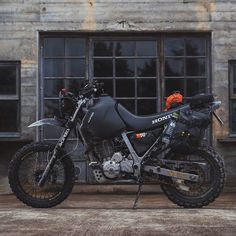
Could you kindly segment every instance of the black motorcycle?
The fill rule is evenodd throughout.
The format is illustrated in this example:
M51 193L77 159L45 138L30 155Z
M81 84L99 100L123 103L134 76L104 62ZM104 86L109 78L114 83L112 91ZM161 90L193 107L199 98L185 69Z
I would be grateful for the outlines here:
M83 144L85 148L85 154L89 161L95 180L99 183L137 183L139 187L133 208L136 208L142 185L146 183L159 183L163 191L171 201L180 206L188 208L197 208L205 206L214 201L222 191L225 177L224 164L222 157L211 147L204 142L205 132L211 121L211 115L214 114L218 121L222 123L221 119L213 112L220 107L221 101L214 101L214 97L210 94L200 94L191 98L184 104L177 104L169 110L158 114L147 116L136 116L114 100L110 96L103 94L102 84L97 82L90 82L80 91L80 95L76 96L64 89L59 93L59 105L61 117L40 120L30 125L32 127L47 125L63 127L64 129L61 136L56 144L50 144L46 142L32 143L21 148L15 155L9 166L9 182L12 190L20 201L32 207L43 208L53 207L65 200L72 191L75 177L74 166L69 154L64 151L64 146L71 131L75 130L77 137Z

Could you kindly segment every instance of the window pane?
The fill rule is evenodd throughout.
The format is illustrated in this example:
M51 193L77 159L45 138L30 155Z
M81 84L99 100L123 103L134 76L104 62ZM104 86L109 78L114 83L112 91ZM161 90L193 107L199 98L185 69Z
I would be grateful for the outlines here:
M236 65L233 65L233 94L236 94Z
M64 56L64 38L46 38L44 41L44 56L47 57L57 57Z
M78 158L84 157L85 156L80 154L85 152L81 150L77 150L69 155L76 158L76 162L74 159L75 173L78 183L88 183L88 178L92 179L93 183L96 183L96 180L95 180L93 175L90 169L89 170L87 173L87 169L88 165L87 161L78 161ZM67 149L65 150L72 150L71 147ZM73 144L73 148L75 145L76 144ZM68 145L69 141L67 144Z
M60 114L59 113L59 103L57 99L53 100L44 100L44 117L47 118L53 118L54 116L58 116L58 118Z
M207 83L206 79L189 79L191 78L187 79L187 96L193 96L200 93L205 93L206 91L206 81Z
M138 100L138 115L148 115L156 113L156 100Z
M83 59L67 59L66 62L66 76L69 77L84 77L85 75L85 60Z
M59 138L61 135L64 129L62 127L50 126L45 126L43 129L43 135L45 139L59 139Z
M47 77L64 77L64 60L62 59L45 59L44 62L44 76Z
M137 55L140 56L155 56L156 54L156 45L157 45L156 41L137 41L136 45L137 49Z
M47 97L58 97L59 91L63 88L67 88L68 90L76 95L79 93L79 89L81 88L81 84L85 81L83 80L70 80L72 79L65 80L59 79L61 80L54 80L56 79L50 80L52 79L48 80L48 79L44 81L44 96Z
M183 76L184 74L184 60L182 59L166 59L165 62L165 75L168 76Z
M0 101L0 108L1 112L0 119L0 132L17 132L18 130L18 126L17 122L18 118L18 101L8 101L4 100L6 101Z
M85 39L75 38L67 38L66 41L66 56L84 56L85 54Z
M134 59L117 59L116 62L116 76L119 77L133 77L134 75Z
M165 56L183 56L184 54L184 39L180 38L181 39L174 38L170 38L165 40Z
M138 59L136 60L137 66L137 72L139 77L155 77L156 75L156 60L154 59Z
M105 94L107 94L113 97L114 96L113 89L113 80L111 79L106 79L102 80L104 79L100 79L97 81L105 83L104 84L104 88L103 86Z
M112 56L113 54L113 42L105 41L98 41L94 43L94 56Z
M94 59L94 76L97 77L112 77L113 75L113 63L112 59Z
M117 98L117 101L121 104L128 110L134 114L135 112L135 105L134 100L130 100L122 99L118 100Z
M138 93L138 97L156 97L156 80L154 79L138 79L137 82Z
M166 97L170 95L176 91L179 91L183 96L184 94L184 79L182 78L180 79L166 79L165 82L165 97Z
M79 162L80 160L79 164L84 164L80 161L85 159L87 158L84 155L84 147L82 143L77 144L77 141L75 140L71 141L73 140L69 140L65 143L65 147L64 148L66 152L70 152L70 157L73 161L76 167L76 165L75 160L78 164L78 160ZM77 136L73 135L73 137L72 136L72 134L74 134L74 132L71 132L68 138L68 139L72 138ZM76 150L73 152L71 152L71 150L75 150L73 149L77 146Z
M45 139L59 139L59 138L64 130L65 129L61 127L51 126L44 126L43 131L43 135ZM72 130L68 138L68 139L75 138L76 136L74 131L76 130L74 129L72 129ZM68 141L65 143L69 143L71 141Z
M135 81L130 79L116 79L116 97L134 97L135 95Z
M118 56L134 56L135 54L135 42L125 41L119 41L121 42L116 42L115 55Z
M1 66L0 67L0 95L11 95L16 94L16 66L7 65L3 65Z
M236 133L236 102L235 100L231 100L231 115L230 113L231 117L231 131L232 133Z
M186 70L187 76L205 76L206 74L206 66L205 59L193 58L187 58L186 61Z
M205 56L206 54L206 40L202 38L190 38L186 39L186 55L189 56Z
M58 97L59 92L63 87L64 89L64 81L62 80L45 80L44 83L44 96L47 97Z
M76 79L78 80L72 79L74 80L68 79L69 80L64 80L64 88L69 88L67 89L75 95L78 95L79 94L79 90L84 82L86 80L82 79Z

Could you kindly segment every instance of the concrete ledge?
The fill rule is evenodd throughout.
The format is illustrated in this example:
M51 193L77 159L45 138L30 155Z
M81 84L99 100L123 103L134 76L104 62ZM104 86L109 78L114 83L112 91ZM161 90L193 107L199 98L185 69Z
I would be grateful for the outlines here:
M130 185L85 185L81 185L77 184L74 186L73 193L128 193L132 194L137 192L139 186L134 184ZM148 184L143 186L142 191L144 193L162 193L162 191L160 185L152 184L154 185L148 185ZM224 188L223 192L228 193L236 193L236 186L230 186L226 185Z
M81 185L77 184L74 186L73 193L127 193L125 194L129 193L132 194L137 192L138 188L138 185L132 184L125 185L123 184L117 185L119 184L109 185ZM142 192L147 193L158 193L162 192L160 186L155 184L151 185L143 185L142 190Z
M110 194L114 193L119 194L134 194L136 193L138 189L138 185L132 184L126 185L122 184L118 185L119 184L109 185L100 185L92 184L94 185L80 184L75 184L73 191L73 193L103 193ZM146 184L148 185L143 185L142 189L142 193L150 193L148 194L157 193L162 193L162 191L160 185L154 184ZM0 179L0 195L3 194L10 194L12 193L9 185L7 177ZM226 193L236 193L236 186L230 186L226 185L224 188L223 192Z

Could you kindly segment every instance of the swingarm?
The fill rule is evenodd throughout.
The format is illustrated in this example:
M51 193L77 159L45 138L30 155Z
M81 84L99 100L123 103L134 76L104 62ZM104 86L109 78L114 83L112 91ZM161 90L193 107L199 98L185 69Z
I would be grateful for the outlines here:
M183 172L172 170L158 166L144 165L143 169L146 173L147 172L164 176L172 177L184 180L186 180L194 182L198 182L199 178L199 176L197 175Z

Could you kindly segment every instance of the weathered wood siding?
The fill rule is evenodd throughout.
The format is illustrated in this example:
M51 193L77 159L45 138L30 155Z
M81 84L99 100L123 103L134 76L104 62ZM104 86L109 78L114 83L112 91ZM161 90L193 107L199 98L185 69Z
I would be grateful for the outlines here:
M217 138L228 138L228 112L228 60L232 59L236 59L236 1L220 0L150 0L146 1L140 0L132 0L128 1L120 0L0 0L0 60L20 60L22 64L21 73L21 113L22 121L21 125L22 135L22 139L34 138L34 133L30 130L26 128L28 124L36 119L37 109L38 104L37 95L38 68L39 32L48 31L62 32L66 31L87 32L182 32L211 32L212 62L212 90L223 103L222 108L217 112L222 116L226 126L222 129L218 124L214 124L213 133L214 145L218 147L226 156L226 160L230 175L236 178L232 165L236 167L235 146L230 144L230 148L223 145L218 144Z

